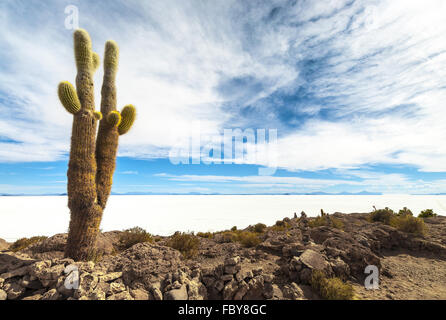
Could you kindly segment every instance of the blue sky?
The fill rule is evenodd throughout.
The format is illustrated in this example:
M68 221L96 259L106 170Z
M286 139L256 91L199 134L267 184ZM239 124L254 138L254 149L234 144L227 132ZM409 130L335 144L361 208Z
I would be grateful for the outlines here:
M403 0L233 1L229 0L195 1L59 1L3 0L0 5L0 187L0 193L62 193L66 191L66 174L72 119L59 104L56 92L57 84L63 80L74 81L76 71L72 51L72 31L64 27L66 5L75 5L79 10L79 25L90 32L94 50L102 56L105 40L114 39L120 46L120 68L117 81L119 108L131 102L138 108L138 117L133 129L121 138L113 192L198 193L302 193L320 191L328 192L439 193L446 192L446 84L446 2L442 0ZM224 129L278 130L273 150L247 140L246 154L235 158L232 164L174 164L170 161L173 150L189 148L190 136L201 138L201 146L209 146L223 135ZM102 70L95 75L96 101L100 101ZM259 168L273 167L273 175L259 175ZM202 153L204 160L215 155Z

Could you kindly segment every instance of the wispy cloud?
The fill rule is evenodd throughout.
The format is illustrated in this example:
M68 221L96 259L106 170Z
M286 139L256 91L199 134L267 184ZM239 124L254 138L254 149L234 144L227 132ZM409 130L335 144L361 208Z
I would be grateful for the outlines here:
M120 174L129 175L137 175L138 173L138 171L123 171L119 173L122 173Z
M199 127L202 134L233 127L279 128L279 167L289 170L351 169L379 163L413 165L423 171L446 171L446 149L441 147L446 139L445 107L446 80L446 3L442 0L410 1L404 0L342 1L272 1L268 2L230 1L143 1L75 2L80 8L80 22L92 35L95 50L102 56L104 42L111 37L121 46L120 69L117 82L119 107L132 102L138 107L138 120L130 133L121 139L119 155L141 158L166 157L171 146L186 143L188 135ZM0 15L0 113L0 162L49 161L67 158L72 119L57 102L56 87L60 80L74 81L75 73L73 58L71 32L64 28L64 7L73 1L2 1ZM102 74L100 70L96 76L96 99L98 103Z

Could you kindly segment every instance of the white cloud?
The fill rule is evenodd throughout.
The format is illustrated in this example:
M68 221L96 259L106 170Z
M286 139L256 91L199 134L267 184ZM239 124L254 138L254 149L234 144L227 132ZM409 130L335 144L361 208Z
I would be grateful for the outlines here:
M270 22L265 20L273 7L283 5L284 1L275 1L270 5L260 6L232 1L195 2L129 1L118 6L122 16L110 11L107 4L94 4L94 10L86 10L88 4L80 2L81 26L91 31L95 50L102 56L104 41L113 37L121 46L121 59L117 82L119 107L131 102L138 107L138 118L132 131L120 140L120 155L145 158L166 157L170 148L178 143L183 144L191 131L212 132L229 125L251 125L239 116L239 109L225 109L223 104L235 96L224 95L216 89L225 78L252 77L263 86L249 94L244 91L232 93L240 100L239 108L250 104L260 112L267 113L263 127L274 125L274 111L263 108L260 99L278 90L288 90L301 81L298 62L334 52L321 76L311 82L313 93L322 98L333 97L333 105L307 105L301 110L304 114L315 115L323 107L331 109L333 119L312 118L299 127L283 135L279 130L279 167L291 170L316 170L328 168L355 168L372 163L385 163L414 165L425 171L446 171L446 149L441 147L446 138L445 112L446 44L446 3L442 0L412 1L403 0L377 1L358 1L346 7L346 1L301 1L293 8L283 8L277 21ZM60 80L74 81L75 73L70 32L64 29L63 6L54 4L45 5L34 13L41 23L31 22L20 14L27 3L9 1L2 12L0 22L0 43L3 70L0 74L0 142L0 161L49 161L64 158L69 149L71 118L57 102L56 87ZM99 106L102 70L96 76L96 102Z

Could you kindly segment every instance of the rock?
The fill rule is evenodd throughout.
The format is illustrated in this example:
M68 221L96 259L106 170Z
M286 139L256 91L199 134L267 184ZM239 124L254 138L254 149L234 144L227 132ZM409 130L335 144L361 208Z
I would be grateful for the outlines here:
M11 282L13 283L8 283L3 286L4 291L6 291L8 300L15 300L22 296L25 293L26 289L22 287L17 283L15 282Z
M167 292L166 292L165 296L165 300L187 300L188 298L187 289L185 285L183 285L178 289L174 289Z
M264 274L263 276L265 284L266 283L272 283L273 279L274 279L274 275L270 274Z
M47 292L43 294L41 300L58 300L60 296L56 289L52 289Z
M233 275L231 274L224 274L226 275L222 275L220 279L225 282L230 281L233 279Z
M294 244L287 244L283 246L282 250L282 254L285 258L286 257L300 256L305 249L305 246L302 244L296 243L292 243ZM303 237L301 236L301 234L299 238Z
M226 284L223 290L223 300L232 300L234 296L238 289L237 283L233 280L232 280Z
M160 290L161 289L155 288L152 289L152 294L154 298L154 300L163 300L163 296Z
M39 262L34 265L31 266L30 274L40 280L43 286L47 287L56 282L59 277L59 276L63 274L65 268L64 265L56 265L52 267L47 266L51 264L47 261L42 261L41 265Z
M205 276L202 278L202 282L208 287L209 287L213 284L215 283L215 278L210 276Z
M240 263L240 259L241 260L239 256L234 257L225 259L225 263L224 261L225 266L234 266Z
M241 266L239 265L225 265L224 270L225 274L231 274L231 275L235 274L239 271L241 270Z
M329 262L333 271L336 276L343 279L347 279L350 275L350 269L348 265L341 259L338 257L334 260Z
M29 257L23 256L18 256L17 254L9 253L0 253L0 274L7 272L9 272L21 267L30 265L31 264L36 262L36 260L28 258Z
M215 282L214 287L217 291L218 292L222 291L225 286L223 280L217 280L219 281Z
M142 289L134 289L130 290L130 292L131 296L135 299L133 300L149 300L149 293L146 291Z
M29 289L37 290L43 288L42 283L38 280L30 280L30 276L29 275L25 275L21 280L19 284L23 287Z
M263 268L261 267L259 268L253 269L252 272L254 276L261 275L263 272Z
M290 271L294 271L299 272L302 268L302 262L299 257L293 257L290 261L289 265L289 269Z
M96 290L99 290L105 293L110 292L110 283L105 282L101 281L100 280L96 287Z
M238 286L239 288L237 292L235 294L233 299L236 300L241 300L244 298L250 287L249 286L245 281L241 281Z
M134 300L133 298L128 291L124 291L110 296L105 300Z
M282 300L283 298L283 294L280 288L276 284L272 284L272 292L273 290L272 298L270 299L277 300Z
M80 264L79 269L80 272L93 273L94 273L95 269L95 263L92 261L88 261Z
M254 277L254 276L251 270L240 270L235 276L237 281L239 282L246 279L250 279Z
M22 276L28 273L28 266L24 266L11 271L11 272L4 273L0 275L0 278L2 278L5 280L14 277L18 276Z
M182 285L179 281L175 281L171 286L171 289L180 289Z
M317 252L310 249L308 249L303 252L299 259L304 265L311 269L323 271L326 271L330 270L330 266L323 255Z
M98 277L92 274L88 273L82 273L80 276L79 283L79 287L75 292L74 297L77 298L83 297L87 297L95 290L98 283L99 282Z
M0 288L2 288L4 283L5 279L4 279L0 277Z
M0 289L0 301L6 300L7 298L7 293L3 290Z
M273 298L274 294L274 290L273 285L272 283L266 283L265 281L264 286L263 297L268 300Z
M23 298L22 300L27 300L31 301L42 300L42 296L43 298L42 294L34 294L30 296L28 296Z
M162 281L167 275L175 272L184 266L183 260L180 252L172 248L146 242L137 244L128 249L116 256L112 256L104 258L101 263L109 265L109 271L121 271L124 282L129 285L133 283L143 283L148 289L152 283Z
M291 284L286 284L283 288L282 290L284 298L290 299L293 300L300 300L304 298L304 294L302 290L296 283L292 282Z
M188 281L187 286L188 299L191 300L206 300L207 298L207 290L205 286L199 281L196 281L192 280L194 281Z
M111 295L116 294L122 292L126 290L126 286L123 283L119 282L112 282L114 283L110 283L109 288L108 292L107 290L107 295Z
M311 278L312 274L312 273L311 269L307 268L304 268L300 271L299 276L300 281L302 284L306 284L310 283Z
M259 300L263 299L264 284L264 280L263 276L259 275L260 276L255 276L248 282L249 288L248 292L246 294L243 299L246 300Z

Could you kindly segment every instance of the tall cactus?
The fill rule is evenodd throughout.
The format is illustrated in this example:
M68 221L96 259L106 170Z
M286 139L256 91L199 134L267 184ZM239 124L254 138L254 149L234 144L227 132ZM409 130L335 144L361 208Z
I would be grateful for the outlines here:
M92 51L92 46L90 36L85 30L79 29L74 32L74 50L77 69L76 89L68 82L60 82L58 92L60 100L65 109L73 115L73 120L70 157L68 171L68 204L71 214L68 237L65 255L76 260L89 260L95 251L95 246L103 211L110 193L115 166L119 135L127 132L131 127L135 118L135 110L133 106L126 106L120 114L116 109L116 94L115 81L118 63L118 45L113 41L108 41L105 48L104 69L104 77L102 91L101 111L95 111L93 75L99 66L100 60L98 54ZM96 139L97 121L100 121L99 131Z

